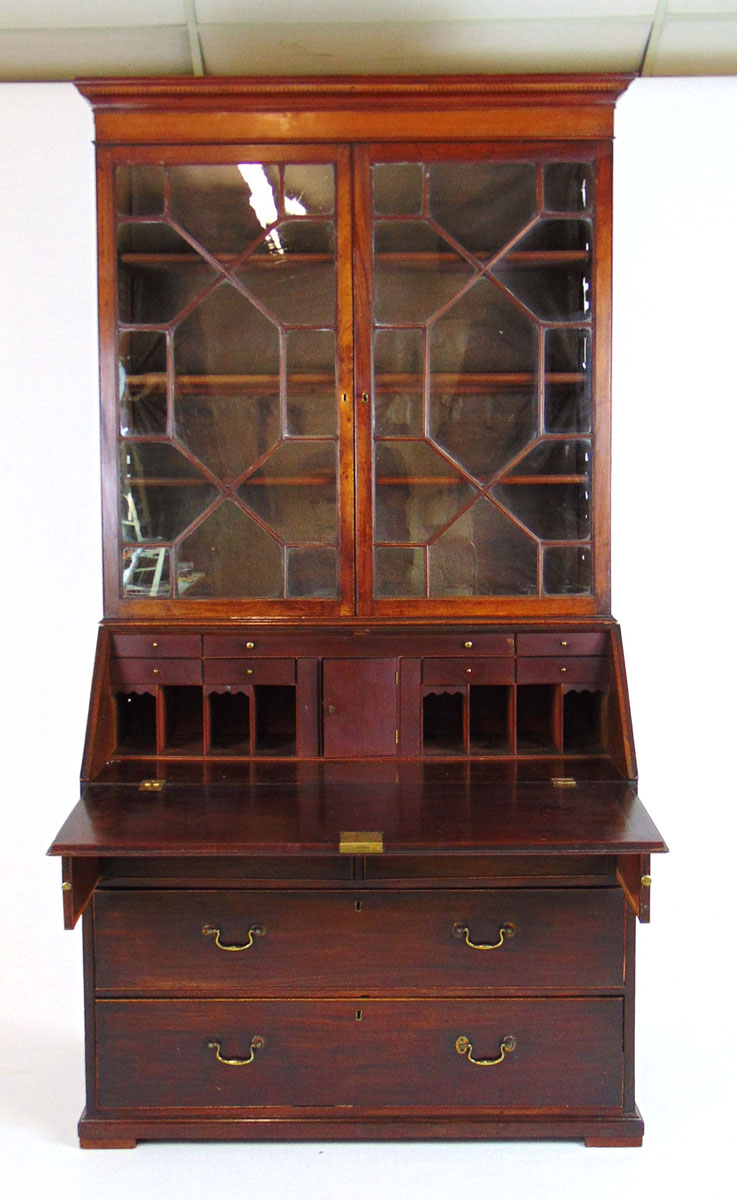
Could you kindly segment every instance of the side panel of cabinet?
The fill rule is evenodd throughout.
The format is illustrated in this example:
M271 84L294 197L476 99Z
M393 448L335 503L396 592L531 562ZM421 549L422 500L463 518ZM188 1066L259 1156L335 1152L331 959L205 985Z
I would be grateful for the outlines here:
M397 722L398 664L396 659L326 659L323 664L323 749L326 757L393 757L397 751Z

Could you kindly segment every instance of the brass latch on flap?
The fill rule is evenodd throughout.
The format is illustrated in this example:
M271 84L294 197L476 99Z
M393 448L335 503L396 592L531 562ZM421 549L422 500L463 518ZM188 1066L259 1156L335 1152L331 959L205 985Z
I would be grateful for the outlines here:
M383 854L383 832L373 832L356 831L347 832L341 831L339 845L340 853L359 855L370 854Z

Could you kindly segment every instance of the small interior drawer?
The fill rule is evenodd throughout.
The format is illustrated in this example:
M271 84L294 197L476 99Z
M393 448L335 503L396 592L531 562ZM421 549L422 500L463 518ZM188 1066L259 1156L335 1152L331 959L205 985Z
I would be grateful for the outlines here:
M592 632L521 633L518 636L518 654L523 657L532 656L554 656L559 658L571 655L606 655L609 643L609 634L604 630Z
M199 684L202 680L202 667L200 659L164 659L151 661L143 658L112 658L110 664L110 683L133 684L139 683L160 684Z
M295 659L222 659L206 660L204 664L204 684L221 685L240 683L283 685L294 684L296 677Z
M158 634L154 632L149 634L123 634L115 633L111 635L111 655L123 658L129 657L154 659L161 658L184 658L199 657L201 653L201 636L194 634Z
M472 658L430 658L423 661L422 674L423 682L428 685L462 684L510 684L514 682L514 663L513 659L497 658Z
M519 659L517 666L517 683L587 683L597 687L605 687L608 676L608 660L603 657L591 657L585 658L571 658L562 660L552 657Z

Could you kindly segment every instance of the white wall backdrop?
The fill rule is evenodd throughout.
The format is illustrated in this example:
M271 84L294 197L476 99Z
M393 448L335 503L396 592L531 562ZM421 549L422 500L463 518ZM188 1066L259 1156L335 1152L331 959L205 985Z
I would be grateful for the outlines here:
M137 1197L341 1197L357 1186L369 1197L595 1197L600 1200L654 1187L705 1191L725 1166L733 1121L727 1089L735 1058L734 997L730 984L734 920L733 894L735 689L734 498L737 241L737 79L637 80L619 103L615 158L614 611L623 624L643 797L671 847L671 856L654 860L653 924L639 929L638 1098L647 1126L642 1150L584 1150L578 1145L141 1145L134 1151L81 1153L76 1147L75 1124L83 1105L81 935L62 931L59 865L43 853L76 798L96 627L101 611L94 257L92 115L70 84L0 85L0 406L3 645L2 901L0 927L0 1150L5 1194L14 1199L47 1185L58 1200L104 1188L109 1200Z

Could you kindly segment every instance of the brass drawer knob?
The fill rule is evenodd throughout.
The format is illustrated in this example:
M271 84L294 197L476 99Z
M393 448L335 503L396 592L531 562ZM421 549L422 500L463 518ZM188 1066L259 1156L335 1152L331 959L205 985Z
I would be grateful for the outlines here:
M464 647L467 648L472 648L473 644L473 642L469 640L464 642Z
M568 642L564 640L560 642L561 647L565 647L564 648L568 646Z
M153 641L152 643L152 647L154 648L158 648L159 643L157 641Z
M219 928L208 926L203 927L202 932L204 936L214 936L216 946L223 951L234 952L244 951L252 946L254 941L254 937L261 937L266 935L266 928L261 925L252 925L248 931L248 941L244 944L225 944L220 941L221 932Z
M254 1059L256 1050L262 1049L265 1043L263 1038L257 1034L251 1040L249 1057L244 1059L223 1057L221 1053L221 1043L218 1041L209 1041L207 1044L208 1049L214 1050L217 1061L225 1065L232 1066L242 1066L250 1064Z
M464 938L467 945L472 948L478 950L494 950L499 948L503 945L505 938L510 938L514 936L515 928L513 924L509 922L505 923L499 928L498 939L495 943L486 944L473 942L470 937L470 929L460 921L453 925L453 935L457 938Z
M252 668L247 668L246 672L248 676L249 675L253 675L253 673L254 673Z
M467 1057L468 1061L476 1065L486 1066L497 1065L503 1061L506 1054L511 1054L516 1048L516 1039L510 1035L505 1036L499 1047L499 1057L491 1059L477 1059L472 1056L472 1045L469 1039L465 1036L461 1034L456 1041L455 1045L458 1053Z
M159 675L160 674L160 670L157 668L156 667L153 671L154 676L155 675Z
M466 673L472 673L472 668L466 668Z
M251 649L255 648L255 643L252 641L248 641L246 644L246 648Z
M561 667L560 669L561 673L565 673L567 672L567 668L565 667Z

